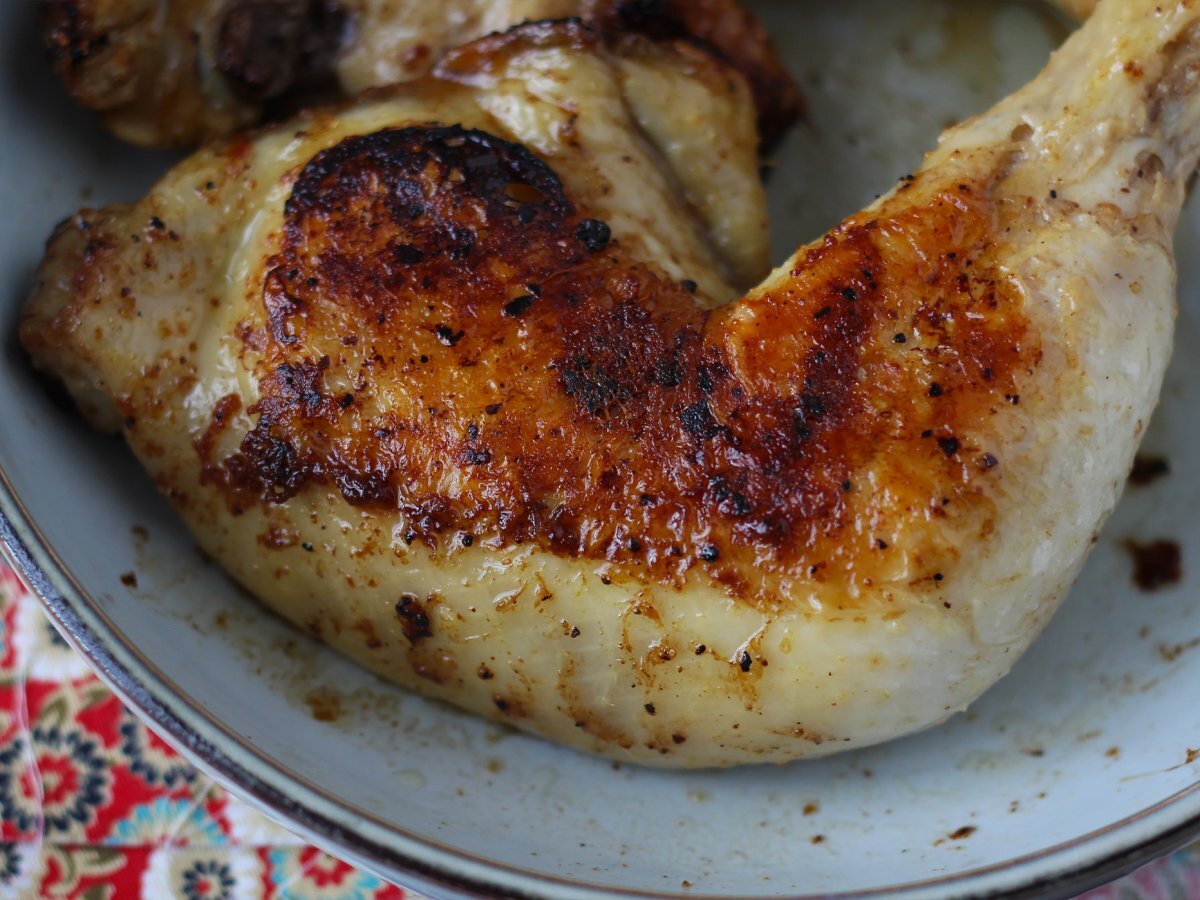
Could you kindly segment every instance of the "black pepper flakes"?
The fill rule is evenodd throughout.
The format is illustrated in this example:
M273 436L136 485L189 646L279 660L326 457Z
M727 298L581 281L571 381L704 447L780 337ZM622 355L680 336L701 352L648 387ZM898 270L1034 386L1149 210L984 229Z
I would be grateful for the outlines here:
M897 333L893 338L893 342L897 344L905 344L907 341L907 336L903 333Z
M943 453L948 457L953 457L958 453L961 447L960 441L956 438L952 437L946 438L939 438L937 442Z
M491 450L474 448L468 448L465 453L465 459L468 464L475 465L485 465L491 462L492 458Z
M495 415L499 412L502 407L502 403L493 403L485 407L485 412L489 415Z
M739 663L742 672L747 673L749 672L754 661L748 651L743 651L740 658Z
M439 324L435 330L439 342L446 346L451 347L458 343L465 335L465 331L454 332L451 328L443 324Z
M646 703L644 706L645 711L652 716L656 714L656 709L653 703Z
M720 553L719 548L714 545L704 545L698 550L698 555L701 560L707 562L716 562L720 557Z
M928 397L935 398L942 396L944 392L943 388L939 383L935 382L930 385L928 392Z
M707 652L707 648L705 644L699 644L694 651L697 656L703 655Z

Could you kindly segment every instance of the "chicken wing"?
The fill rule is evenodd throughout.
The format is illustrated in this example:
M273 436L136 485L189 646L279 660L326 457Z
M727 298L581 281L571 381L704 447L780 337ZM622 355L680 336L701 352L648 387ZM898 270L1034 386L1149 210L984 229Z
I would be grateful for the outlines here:
M63 378L92 417L119 428L206 550L252 592L295 622L389 679L575 747L654 765L710 766L811 757L881 741L933 725L966 706L1009 669L1054 612L1118 496L1169 359L1174 310L1172 230L1200 150L1200 6L1187 0L1105 0L1035 82L990 112L948 132L915 176L796 255L739 300L723 304L721 270L622 103L621 61L580 24L526 27L453 53L432 78L206 149L176 168L138 205L81 213L54 236L20 334L36 365Z
M409 81L425 75L447 49L524 21L580 16L598 24L612 41L633 33L666 40L687 39L733 65L750 81L765 143L774 143L799 114L800 98L794 83L776 59L764 29L736 0L429 0L43 0L43 39L60 76L78 103L102 113L108 126L123 139L148 147L186 147L258 122L271 102L287 96L292 102L351 95L370 88Z

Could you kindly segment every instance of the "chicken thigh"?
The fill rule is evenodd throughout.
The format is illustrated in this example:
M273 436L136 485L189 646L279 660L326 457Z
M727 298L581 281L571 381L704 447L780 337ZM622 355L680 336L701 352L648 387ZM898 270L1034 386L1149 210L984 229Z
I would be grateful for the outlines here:
M1172 231L1200 150L1200 6L1186 0L1105 0L1035 82L991 111L948 132L920 170L730 303L720 257L622 103L621 61L581 24L530 25L454 52L430 78L205 149L173 170L137 205L80 213L53 237L20 333L37 366L62 378L94 420L119 429L211 556L273 608L388 679L574 747L642 763L687 767L793 760L863 746L925 728L964 708L1008 671L1057 608L1119 494L1170 356L1174 309ZM651 68L664 78L680 48L655 47Z
M409 81L425 75L447 49L524 21L579 16L597 24L612 41L630 33L670 40L684 38L713 52L739 69L751 84L765 143L774 142L799 114L800 102L796 88L775 57L763 27L735 0L441 0L165 0L43 0L43 39L61 78L78 103L102 113L108 126L123 139L148 147L186 147L258 122L271 102L285 96L293 101L353 95L366 89Z

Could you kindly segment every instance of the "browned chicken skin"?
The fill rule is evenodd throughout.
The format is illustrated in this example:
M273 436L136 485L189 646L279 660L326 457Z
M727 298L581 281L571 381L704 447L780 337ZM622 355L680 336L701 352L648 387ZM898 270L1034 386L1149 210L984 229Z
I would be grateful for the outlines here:
M46 0L43 15L43 39L60 76L77 102L101 113L111 130L132 143L155 147L186 147L258 122L280 99L294 103L355 94L365 89L411 80L426 74L448 49L526 20L578 17L597 23L611 41L636 33L660 40L686 39L729 63L745 76L752 88L764 143L775 142L800 113L800 97L794 84L776 58L763 27L735 0L445 0L435 4L420 0Z

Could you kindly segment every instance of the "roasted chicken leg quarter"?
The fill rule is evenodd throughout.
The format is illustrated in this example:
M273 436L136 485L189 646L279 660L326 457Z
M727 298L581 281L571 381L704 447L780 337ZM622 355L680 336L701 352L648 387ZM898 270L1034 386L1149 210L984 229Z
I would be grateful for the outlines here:
M1200 147L1200 5L1186 0L1105 0L1035 82L990 112L948 132L916 175L794 256L741 299L727 303L729 261L633 126L613 55L581 25L530 26L457 52L430 79L206 149L175 168L137 205L80 213L53 237L20 333L37 366L62 378L94 420L118 427L208 552L266 603L384 677L575 747L648 764L697 767L806 758L886 740L944 721L1005 674L1055 611L1118 495L1158 393L1170 348L1174 310L1172 232ZM667 79L674 57L660 48L646 68Z
M367 89L410 81L425 75L449 48L526 21L578 16L596 24L613 43L633 34L660 40L686 40L736 67L750 82L765 143L776 141L800 112L800 97L793 81L778 61L762 26L737 0L347 0L42 0L43 41L59 76L78 103L101 113L107 125L123 139L149 147L185 147L257 123L274 104L353 95Z

